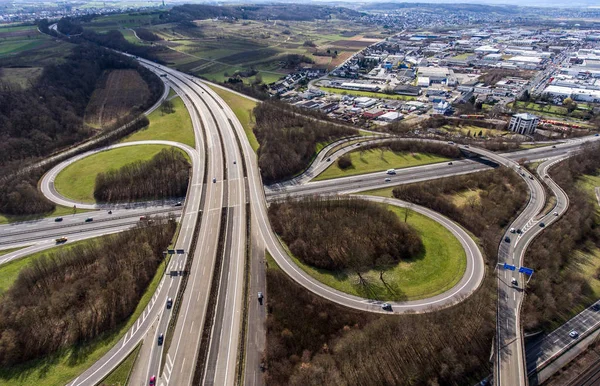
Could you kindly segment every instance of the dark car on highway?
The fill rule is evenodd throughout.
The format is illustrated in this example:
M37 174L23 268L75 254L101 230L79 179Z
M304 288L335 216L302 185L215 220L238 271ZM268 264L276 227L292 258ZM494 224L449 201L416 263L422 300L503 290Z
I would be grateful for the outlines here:
M164 339L164 335L161 333L160 335L159 333L158 340L158 344L159 346L163 344Z
M258 292L258 300L259 304L263 305L261 304L263 304L263 299L264 297L262 292Z
M58 222L62 222L63 220L63 218L62 217L58 217L53 221Z
M93 220L93 218L91 217L89 217L85 219L85 222L92 222Z

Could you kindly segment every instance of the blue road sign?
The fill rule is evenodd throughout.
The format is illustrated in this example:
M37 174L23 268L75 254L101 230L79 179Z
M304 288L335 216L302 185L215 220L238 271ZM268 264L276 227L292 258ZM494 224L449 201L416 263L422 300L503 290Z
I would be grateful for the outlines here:
M525 273L523 274L531 275L533 274L534 270L529 268L524 267L520 267L519 270L520 273Z
M185 253L184 250L185 249L178 249L176 250L177 254L183 254Z
M168 249L168 254L172 255L175 254L175 250L173 249Z
M516 269L517 268L513 265L509 265L511 264L504 263L504 269L511 270L511 271L515 271Z

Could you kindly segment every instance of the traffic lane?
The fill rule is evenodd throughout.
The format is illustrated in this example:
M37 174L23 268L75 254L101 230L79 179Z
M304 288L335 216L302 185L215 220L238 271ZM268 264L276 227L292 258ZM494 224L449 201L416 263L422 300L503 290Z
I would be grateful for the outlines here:
M244 384L248 386L259 386L263 385L261 364L263 355L266 345L266 310L268 301L266 288L265 245L257 231L258 225L254 219L252 229L251 258L249 280L249 287L247 336L244 373ZM263 299L259 302L258 295L260 291L263 295Z
M34 253L40 252L55 247L66 244L57 244L54 238L50 237L51 238L41 238L34 242L17 242L13 244L7 244L2 246L6 249L19 248L24 248L0 256L0 265L5 264L14 260L22 258ZM111 228L108 230L99 230L83 232L74 236L70 236L67 243L72 243L88 239L122 232L131 229L131 226L124 226Z
M397 170L397 174L392 176L388 175L384 172L379 172L349 177L340 178L329 180L310 182L306 184L290 187L282 191L264 191L268 200L275 200L283 198L287 196L319 194L321 192L332 192L355 191L365 188L375 189L409 183L429 180L476 172L491 168L488 166L475 163L457 163L454 165L441 164L429 165L425 167L410 168ZM387 178L391 178L389 182L384 181Z
M165 210L161 209L150 211L126 212L115 216L106 214L102 216L87 215L87 217L81 216L70 221L50 222L43 222L26 226L16 227L4 232L0 233L0 243L9 240L13 240L30 239L36 235L62 234L77 233L91 228L96 229L102 227L107 227L140 222L142 216L151 219L163 218L171 214L176 216L180 216L181 208L176 207L172 207Z

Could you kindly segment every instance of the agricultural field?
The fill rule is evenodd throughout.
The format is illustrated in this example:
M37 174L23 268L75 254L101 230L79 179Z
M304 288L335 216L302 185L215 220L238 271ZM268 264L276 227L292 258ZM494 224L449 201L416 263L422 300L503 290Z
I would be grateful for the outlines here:
M157 43L171 48L161 58L181 70L188 71L213 81L223 81L237 72L247 71L252 68L257 70L263 83L271 83L288 73L289 69L285 68L285 61L288 54L304 55L314 62L315 67L332 69L357 51L380 39L377 30L340 21L317 22L243 21L234 23L209 20L197 21L198 29L181 28L172 24L163 24L146 27L164 40ZM334 58L325 54L328 49L332 52L337 51L338 55ZM256 80L255 76L244 77L245 82L251 82ZM374 33L377 37L371 37Z
M150 95L148 86L136 70L130 69L123 70L113 70L103 76L98 87L94 91L86 109L85 118L85 123L93 127L100 128L108 126L114 123L121 117L126 115L135 108L143 105Z
M12 25L10 26L0 26L0 68L15 67L42 67L48 64L60 63L70 52L73 44L57 41L50 37L39 33L35 25ZM25 73L21 73L16 82L21 85L26 83Z

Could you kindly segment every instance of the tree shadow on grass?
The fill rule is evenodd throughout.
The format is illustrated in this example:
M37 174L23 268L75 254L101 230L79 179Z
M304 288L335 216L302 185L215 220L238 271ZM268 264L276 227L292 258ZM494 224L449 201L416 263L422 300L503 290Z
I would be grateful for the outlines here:
M38 379L43 379L53 367L60 362L61 353L56 353L47 356L41 359L36 359L20 364L0 369L0 383L4 383L1 381L9 381L22 383L29 380L33 373L38 373L39 375Z

